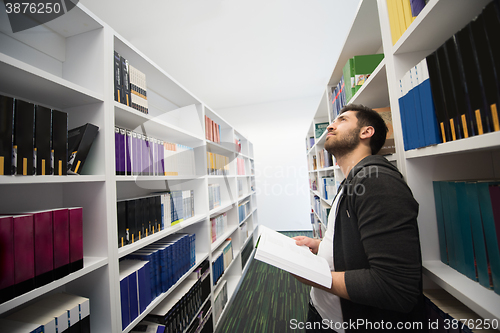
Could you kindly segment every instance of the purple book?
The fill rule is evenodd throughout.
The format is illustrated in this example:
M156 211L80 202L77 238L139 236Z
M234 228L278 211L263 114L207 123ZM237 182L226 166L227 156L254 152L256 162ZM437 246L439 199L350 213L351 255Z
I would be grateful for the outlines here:
M119 144L120 156L120 175L126 175L126 130L122 128L120 130L120 140Z
M69 269L71 273L83 268L83 207L75 207L73 208L68 208L69 218L69 259L70 265Z
M35 267L34 234L33 215L14 215L13 220L14 258L15 262L14 277L15 275L15 295L18 296L30 291L34 289Z
M30 213L33 215L34 231L34 247L36 250L34 254L35 266L35 286L39 287L54 281L53 272L54 268L53 251L53 230L52 213L51 209L46 211L42 211Z
M54 279L59 279L69 274L70 253L69 226L69 220L68 209L57 209L52 211L53 215L53 231L54 253Z
M140 135L133 131L132 136L132 157L133 171L133 175L138 175L140 174L141 166L141 158L140 160L141 153L141 149L139 136Z
M141 174L145 176L149 175L149 155L147 142L147 138L145 135L141 135L141 146L142 156L141 163L142 167Z
M118 175L119 175L119 171L120 167L119 163L120 159L119 152L120 152L119 148L120 138L120 129L117 127L115 127L115 174Z
M5 302L15 297L14 289L15 281L14 240L13 216L0 216L0 303Z
M164 176L165 175L164 162L164 143L163 141L159 141L158 150L159 157L158 161L159 167L159 174L160 176Z
M130 130L126 130L126 148L125 152L126 158L126 175L132 175L132 133Z
M411 9L412 13L412 16L415 17L421 12L425 5L425 0L410 0Z

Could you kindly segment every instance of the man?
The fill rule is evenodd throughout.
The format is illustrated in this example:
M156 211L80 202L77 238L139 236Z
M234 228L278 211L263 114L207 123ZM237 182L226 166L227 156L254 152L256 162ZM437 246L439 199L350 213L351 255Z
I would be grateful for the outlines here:
M423 306L420 244L417 225L418 205L399 171L382 156L376 155L385 142L387 127L378 113L364 106L351 104L344 107L333 123L329 127L324 148L334 155L341 170L346 177L334 201L329 215L327 231L323 241L302 236L295 237L297 245L307 245L313 253L326 258L332 271L332 285L329 289L297 277L302 282L312 286L308 319L310 332L332 330L339 332L358 331L426 331L426 325Z

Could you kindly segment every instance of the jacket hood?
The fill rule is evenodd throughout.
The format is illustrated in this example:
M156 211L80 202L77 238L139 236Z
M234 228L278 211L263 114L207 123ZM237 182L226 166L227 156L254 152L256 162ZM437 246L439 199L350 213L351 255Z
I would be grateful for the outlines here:
M380 166L388 169L398 174L402 179L403 177L399 171L396 166L389 162L384 156L378 155L369 155L363 159L355 166L351 170L346 178L349 182L362 170L366 167L376 166Z

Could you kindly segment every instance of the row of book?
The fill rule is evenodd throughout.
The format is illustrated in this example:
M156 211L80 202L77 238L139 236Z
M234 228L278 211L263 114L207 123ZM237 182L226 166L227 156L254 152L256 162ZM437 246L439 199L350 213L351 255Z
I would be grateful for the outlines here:
M235 148L238 153L242 153L241 152L242 147L241 140L236 138L234 139L235 143Z
M500 182L492 182L480 181L476 182L452 181L433 182L441 261L483 286L492 289L500 295Z
M150 261L150 271L149 280L151 297L151 301L168 290L196 263L196 234L177 233L168 236L126 256L125 259L129 260Z
M500 327L498 319L484 318L479 316L462 303L456 299L443 289L424 289L424 296L427 324L429 332L462 332L466 333L475 332L496 332Z
M0 216L0 242L1 246L0 257L0 304L62 277L83 268L83 209L79 207L74 207Z
M90 333L90 300L87 298L66 293L54 293L10 314L6 317L0 319L0 326L3 332L41 332L48 333L67 332Z
M115 101L124 104L144 113L148 114L147 86L146 83L146 75L133 66L129 64L128 60L123 57L116 51L114 51L114 97Z
M220 247L218 250L213 253L212 271L213 277L213 284L216 285L218 281L219 281L223 274L229 266L233 259L233 250L232 241L229 237Z
M205 115L205 129L206 139L213 142L220 144L221 143L220 138L220 128L221 130L220 124L218 124L209 117Z
M209 184L208 186L209 200L209 210L211 210L221 206L222 203L220 185L218 184Z
M211 226L211 240L213 244L217 239L219 237L224 234L227 228L228 222L227 218L227 214L225 211L223 214L210 218Z
M311 190L316 191L317 191L317 183L318 185L317 178L317 174L313 172L314 173L309 173L309 185Z
M347 102L348 104L351 99L362 86L375 69L384 58L384 54L372 54L370 55L357 55L349 59L346 63L343 68L343 77L345 85L344 88L346 104Z
M312 238L319 239L323 239L324 235L324 231L326 228L326 224L324 224L320 221L318 217L314 212L314 210L311 210L311 220Z
M0 95L0 121L2 125L0 129L0 175L67 175L68 171L80 174L91 146L97 134L98 126L88 124L68 131L68 113L52 109L26 101L6 96Z
M254 249L253 236L253 234L251 234L250 237L250 239L242 250L241 253L241 258L242 264L241 269L244 270L246 265L252 254Z
M332 113L331 115L331 119L335 119L339 115L340 111L347 103L345 91L346 87L345 88L344 76L342 75L339 81L336 86L331 86L330 97L330 101ZM311 148L314 143L313 141Z
M335 196L337 193L337 191L340 186L340 181L336 180L336 178L334 177L329 176L325 176L321 178L321 187L320 189L322 197L326 200L333 200Z
M387 3L389 18L392 40L393 46L408 28L425 6L428 0L387 0Z
M500 100L500 36L498 32L500 28L500 3L492 0L477 17L450 38L434 52L426 57L435 110L441 141L447 142L470 137L500 130L498 110L498 104Z
M178 176L195 175L195 153L193 148L180 144L167 142L153 137L147 136L141 133L119 127L115 127L115 165L116 175L166 176Z
M328 215L330 211L330 207L325 206L327 205L323 205L322 206L320 197L314 195L312 204L313 210L319 218L321 223L322 222L326 225L327 225L328 219Z
M320 169L331 167L335 165L336 165L336 158L325 149L321 149L323 150L317 155L313 155L313 169L315 170L319 168Z
M251 204L249 200L245 200L247 201L238 204L238 211L239 223L243 222L251 212Z
M244 175L246 174L245 167L245 160L242 158L238 158L240 157L236 158L237 164L237 175Z
M223 311L228 301L227 281L223 281L223 284L218 288L217 292L214 296L213 316L213 320L214 320L216 324L218 322Z
M179 190L174 191L159 193L148 196L123 200L117 202L117 218L118 240L118 248L135 242L171 226L179 223L186 219L194 216L194 190Z
M309 136L311 137L306 138L306 152L307 152L313 147L315 143L315 139L314 136Z
M223 155L210 152L207 151L207 171L208 175L229 175L229 157Z
M400 89L401 93L398 102L399 104L403 133L404 150L409 150L441 143L442 139L440 135L437 120L435 116L436 112L433 101L433 97L429 75L427 60L424 59L409 70L400 81Z

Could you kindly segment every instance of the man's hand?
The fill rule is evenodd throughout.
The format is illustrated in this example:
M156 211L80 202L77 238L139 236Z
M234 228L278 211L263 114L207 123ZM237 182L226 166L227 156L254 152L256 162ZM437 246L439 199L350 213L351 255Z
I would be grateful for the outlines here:
M292 238L296 241L296 245L300 246L304 245L308 247L312 253L317 254L320 242L322 241L318 239L314 239L304 236L297 236Z

